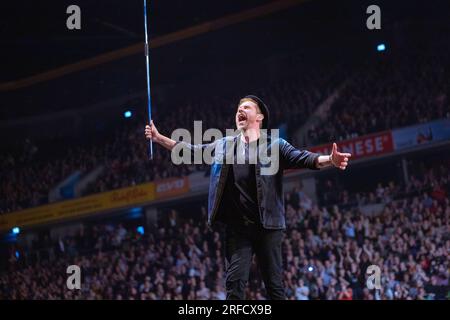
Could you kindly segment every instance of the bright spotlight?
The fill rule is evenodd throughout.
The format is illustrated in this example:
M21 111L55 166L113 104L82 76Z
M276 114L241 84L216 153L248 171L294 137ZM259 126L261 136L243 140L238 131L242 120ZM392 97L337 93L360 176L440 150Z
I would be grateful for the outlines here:
M385 44L379 44L377 47L377 51L382 52L380 51L385 51L386 49L386 48Z
M137 232L141 234L142 236L144 233L144 227L142 226L138 226L137 228Z
M124 113L124 117L126 118L130 118L132 116L132 112L128 110L129 111L125 111Z

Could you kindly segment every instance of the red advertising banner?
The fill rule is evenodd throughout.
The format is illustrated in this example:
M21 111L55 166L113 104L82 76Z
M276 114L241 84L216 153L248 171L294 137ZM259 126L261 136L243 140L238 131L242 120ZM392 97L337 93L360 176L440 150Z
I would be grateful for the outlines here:
M353 139L337 142L338 150L340 152L352 153L352 159L364 158L384 154L390 153L394 151L392 135L391 131L386 131L374 134L355 138ZM331 153L332 143L324 145L308 148L309 151L327 155Z

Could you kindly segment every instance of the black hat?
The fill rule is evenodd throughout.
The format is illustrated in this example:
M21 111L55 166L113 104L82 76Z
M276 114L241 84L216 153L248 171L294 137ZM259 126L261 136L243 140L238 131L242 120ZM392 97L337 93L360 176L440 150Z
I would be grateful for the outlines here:
M264 116L264 118L262 124L262 128L265 129L269 129L269 118L270 114L269 109L265 103L258 97L254 95L248 95L243 98L249 98L255 101Z

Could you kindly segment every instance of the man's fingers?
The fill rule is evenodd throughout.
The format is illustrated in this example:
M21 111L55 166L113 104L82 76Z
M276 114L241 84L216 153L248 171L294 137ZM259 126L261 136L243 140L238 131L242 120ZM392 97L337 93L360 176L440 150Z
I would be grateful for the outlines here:
M336 153L337 151L337 144L335 143L333 143L332 149L332 153Z
M347 157L351 157L351 154L349 153L344 153L338 152L336 153L340 156Z
M339 153L338 151L338 155L345 157L349 157L347 158L351 157L351 154L349 153Z
M146 125L145 128L145 136L147 139L151 139L152 137L152 131L150 126L148 125Z

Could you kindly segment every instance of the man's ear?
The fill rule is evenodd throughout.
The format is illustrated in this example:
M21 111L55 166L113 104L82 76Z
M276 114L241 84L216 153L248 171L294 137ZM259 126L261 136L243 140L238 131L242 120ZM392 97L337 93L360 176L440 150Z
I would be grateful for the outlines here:
M262 114L257 114L257 120L261 120L261 122L264 118L264 115Z

